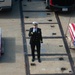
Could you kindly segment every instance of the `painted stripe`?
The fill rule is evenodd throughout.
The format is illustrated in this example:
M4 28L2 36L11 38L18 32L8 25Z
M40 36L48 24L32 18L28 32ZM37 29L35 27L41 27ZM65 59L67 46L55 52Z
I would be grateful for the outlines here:
M71 27L70 30L72 34L73 38L75 37L73 33Z
M74 38L72 33L71 28L69 28L70 36L72 40L73 43Z
M70 24L72 25L74 32L75 30L75 23Z
M69 30L72 41L74 46L75 46L75 38L72 31L70 27L69 26Z
M73 37L75 37L72 31L71 27L69 27L70 32L71 32Z
M72 31L75 37L75 32L71 23L70 22L69 27L71 27Z

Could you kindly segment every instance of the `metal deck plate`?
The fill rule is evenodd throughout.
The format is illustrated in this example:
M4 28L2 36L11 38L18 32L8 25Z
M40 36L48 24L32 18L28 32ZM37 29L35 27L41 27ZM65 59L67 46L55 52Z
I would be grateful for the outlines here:
M25 12L24 14L23 12L24 18L24 22L27 23L33 23L31 22L36 21L40 23L57 23L57 22L54 12L50 12L49 11L50 15L47 15L48 12L35 12L37 13L33 12Z
M64 75L64 73L71 74L72 72L70 64L67 56L41 56L41 63L39 63L37 59L36 59L34 63L35 65L32 66L31 63L32 63L31 59L33 58L29 57L29 62L30 70L30 74L39 74L37 75L42 74L63 74ZM65 59L62 61L60 61L59 58L62 57ZM62 68L65 68L63 71ZM62 64L62 65L61 66L61 64Z
M41 28L42 32L42 36L45 37L54 37L61 36L60 29L59 31L59 26L56 24L39 24L38 27ZM25 24L25 29L26 37L28 37L29 29L34 25L30 24ZM55 27L50 27L53 26ZM54 33L56 34L53 34Z
M43 39L43 44L41 46L41 54L67 54L66 51L65 47L64 46L63 40L61 39ZM28 54L31 54L30 44L29 43L29 39L26 39L27 43L27 46Z
M26 10L48 10L46 9L45 8L46 4L44 2L46 1L36 1L28 2L24 0L23 0L22 4L24 12Z

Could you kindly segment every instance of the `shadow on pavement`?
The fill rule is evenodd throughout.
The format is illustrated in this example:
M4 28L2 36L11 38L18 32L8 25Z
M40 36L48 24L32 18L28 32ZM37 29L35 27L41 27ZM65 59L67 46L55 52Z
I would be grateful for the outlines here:
M4 55L2 55L2 57L0 59L0 63L11 63L15 62L16 55L15 44L15 39L13 38L3 38L4 42Z

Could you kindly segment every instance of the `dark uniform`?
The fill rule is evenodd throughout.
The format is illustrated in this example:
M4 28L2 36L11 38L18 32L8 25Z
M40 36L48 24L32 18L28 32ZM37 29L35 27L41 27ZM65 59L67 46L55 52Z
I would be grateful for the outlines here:
M42 36L41 29L39 28L37 28L37 31L33 32L33 28L30 28L29 32L30 42L32 54L32 61L36 60L35 59L35 52L34 54L35 50L35 45L37 50L38 61L40 62L40 48L42 41Z

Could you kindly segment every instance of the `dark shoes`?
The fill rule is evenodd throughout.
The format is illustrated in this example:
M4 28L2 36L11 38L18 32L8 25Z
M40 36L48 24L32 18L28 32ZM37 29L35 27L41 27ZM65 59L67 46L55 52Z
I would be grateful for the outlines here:
M41 63L41 61L42 60L38 59L38 62ZM32 59L32 62L36 61L34 60L36 59Z
M36 59L32 59L32 62L36 61L34 60Z
M42 60L38 59L38 62L41 63L41 61Z

